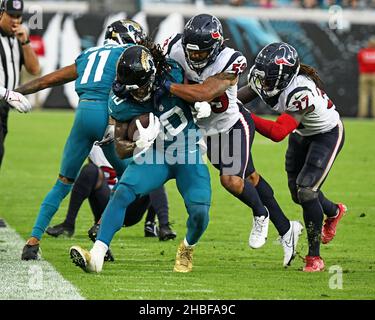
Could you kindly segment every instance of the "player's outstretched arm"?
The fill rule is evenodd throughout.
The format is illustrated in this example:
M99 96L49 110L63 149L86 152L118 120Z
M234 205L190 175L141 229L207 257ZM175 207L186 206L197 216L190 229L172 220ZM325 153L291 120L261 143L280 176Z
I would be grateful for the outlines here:
M3 100L8 103L11 107L15 109L19 112L22 113L26 113L30 111L31 111L32 107L30 103L26 97L25 97L20 93L9 90L3 87L0 87L0 99Z
M258 97L257 93L252 90L247 84L239 89L237 93L237 97L244 105L251 102L252 101L256 98Z
M124 159L133 156L134 151L136 147L136 143L132 141L131 142L127 136L128 127L129 123L127 122L123 122L115 121L115 148L116 152L120 159Z
M165 85L168 91L186 101L191 102L211 101L217 97L221 96L229 87L235 85L237 82L238 78L236 74L228 73L222 73L215 75L208 78L201 84L180 84L167 82Z
M46 88L57 86L70 82L77 79L78 75L75 63L66 67L57 70L53 72L36 79L30 81L26 83L15 89L15 91L19 92L25 95L37 92Z
M298 127L299 123L294 115L286 113L281 114L275 121L265 119L255 115L254 113L251 113L252 118L254 121L257 132L270 139L275 142L279 142L281 141Z

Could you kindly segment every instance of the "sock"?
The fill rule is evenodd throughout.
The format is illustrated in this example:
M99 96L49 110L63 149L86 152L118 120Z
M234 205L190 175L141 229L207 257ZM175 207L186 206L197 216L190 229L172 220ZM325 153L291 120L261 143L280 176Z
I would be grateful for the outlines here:
M187 205L187 209L189 217L187 221L187 233L185 238L188 245L192 245L196 244L206 229L208 225L209 219L209 211L210 205L195 204L193 205Z
M145 221L146 222L155 222L155 218L156 214L155 210L152 205L148 208L147 215Z
M42 202L36 221L33 228L31 236L36 238L40 240L47 227L58 209L62 201L67 195L70 191L72 187L72 184L66 184L62 182L62 181L58 179L53 187Z
M90 251L91 255L95 255L102 260L104 260L105 255L108 250L109 247L104 243L98 240L96 240L93 246L93 247Z
M253 185L248 181L245 178L244 183L244 187L242 192L239 196L235 196L248 206L252 208L254 217L255 216L266 216L268 215L267 211L264 207L264 205L261 200L257 191Z
M164 186L155 190L149 194L151 203L151 207L154 209L157 216L158 217L159 225L167 225L169 221L168 216L169 212L167 195Z
M193 248L195 247L195 243L194 245L190 245L187 241L185 237L183 241L185 246L185 247L190 248L188 249Z
M274 194L272 187L268 184L266 180L260 176L260 179L256 187L256 189L262 202L267 208L270 214L270 219L275 226L280 236L282 236L287 233L290 228L290 221L285 215L275 199Z
M303 213L307 234L309 247L308 256L320 256L320 244L322 227L323 217L323 210L321 206L318 198L301 203L303 209Z
M73 186L69 204L67 215L64 223L69 226L74 227L76 218L78 214L80 208L84 200L88 198L91 193L94 189L97 182L98 174L98 167L93 164L86 164L82 169L78 177Z
M100 228L98 233L97 240L104 242L108 247L115 233L123 226L126 210L130 203L136 199L136 195L127 185L120 184L115 193L109 202L102 216Z
M323 209L324 214L328 217L334 217L336 216L338 212L337 213L338 206L326 198L322 192L320 190L319 193L319 201Z

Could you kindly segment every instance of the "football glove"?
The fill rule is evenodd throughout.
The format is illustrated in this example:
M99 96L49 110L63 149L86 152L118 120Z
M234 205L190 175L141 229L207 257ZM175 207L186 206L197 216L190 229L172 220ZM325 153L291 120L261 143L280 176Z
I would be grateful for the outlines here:
M108 125L106 129L103 137L102 140L98 141L95 142L95 145L99 146L103 146L111 143L114 141L114 137L115 125L111 124L109 125Z
M208 102L202 101L204 102L197 102L194 104L194 108L197 113L196 115L197 119L206 118L210 116L211 112L211 106Z
M136 141L136 145L138 148L147 150L150 146L151 147L154 141L159 134L160 130L160 122L158 117L156 117L153 113L149 113L149 124L145 129L142 125L139 120L136 120L136 125L139 133L139 137Z
M31 111L32 107L30 103L27 98L20 93L14 91L8 90L6 90L4 97L4 99L10 106L18 111L18 112L22 113L26 113L30 111Z

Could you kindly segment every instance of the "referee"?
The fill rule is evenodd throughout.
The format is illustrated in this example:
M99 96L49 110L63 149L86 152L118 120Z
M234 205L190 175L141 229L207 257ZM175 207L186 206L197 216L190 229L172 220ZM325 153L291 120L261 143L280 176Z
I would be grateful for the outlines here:
M38 75L40 71L39 62L37 56L30 45L29 37L25 27L22 24L23 4L23 0L0 0L0 85L10 90L14 90L14 88L18 86L19 82L22 64L31 75ZM9 104L0 100L0 168L4 154L4 143L8 130L7 126L9 109Z

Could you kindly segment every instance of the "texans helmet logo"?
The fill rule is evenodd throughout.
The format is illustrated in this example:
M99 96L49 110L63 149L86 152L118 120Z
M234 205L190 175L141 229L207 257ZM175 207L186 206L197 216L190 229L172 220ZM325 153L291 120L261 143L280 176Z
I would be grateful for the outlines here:
M286 44L281 44L278 50L283 52L275 57L275 62L277 65L281 65L294 66L296 62L295 53L290 46Z
M221 34L217 31L211 33L211 37L214 39L218 39L221 38Z

